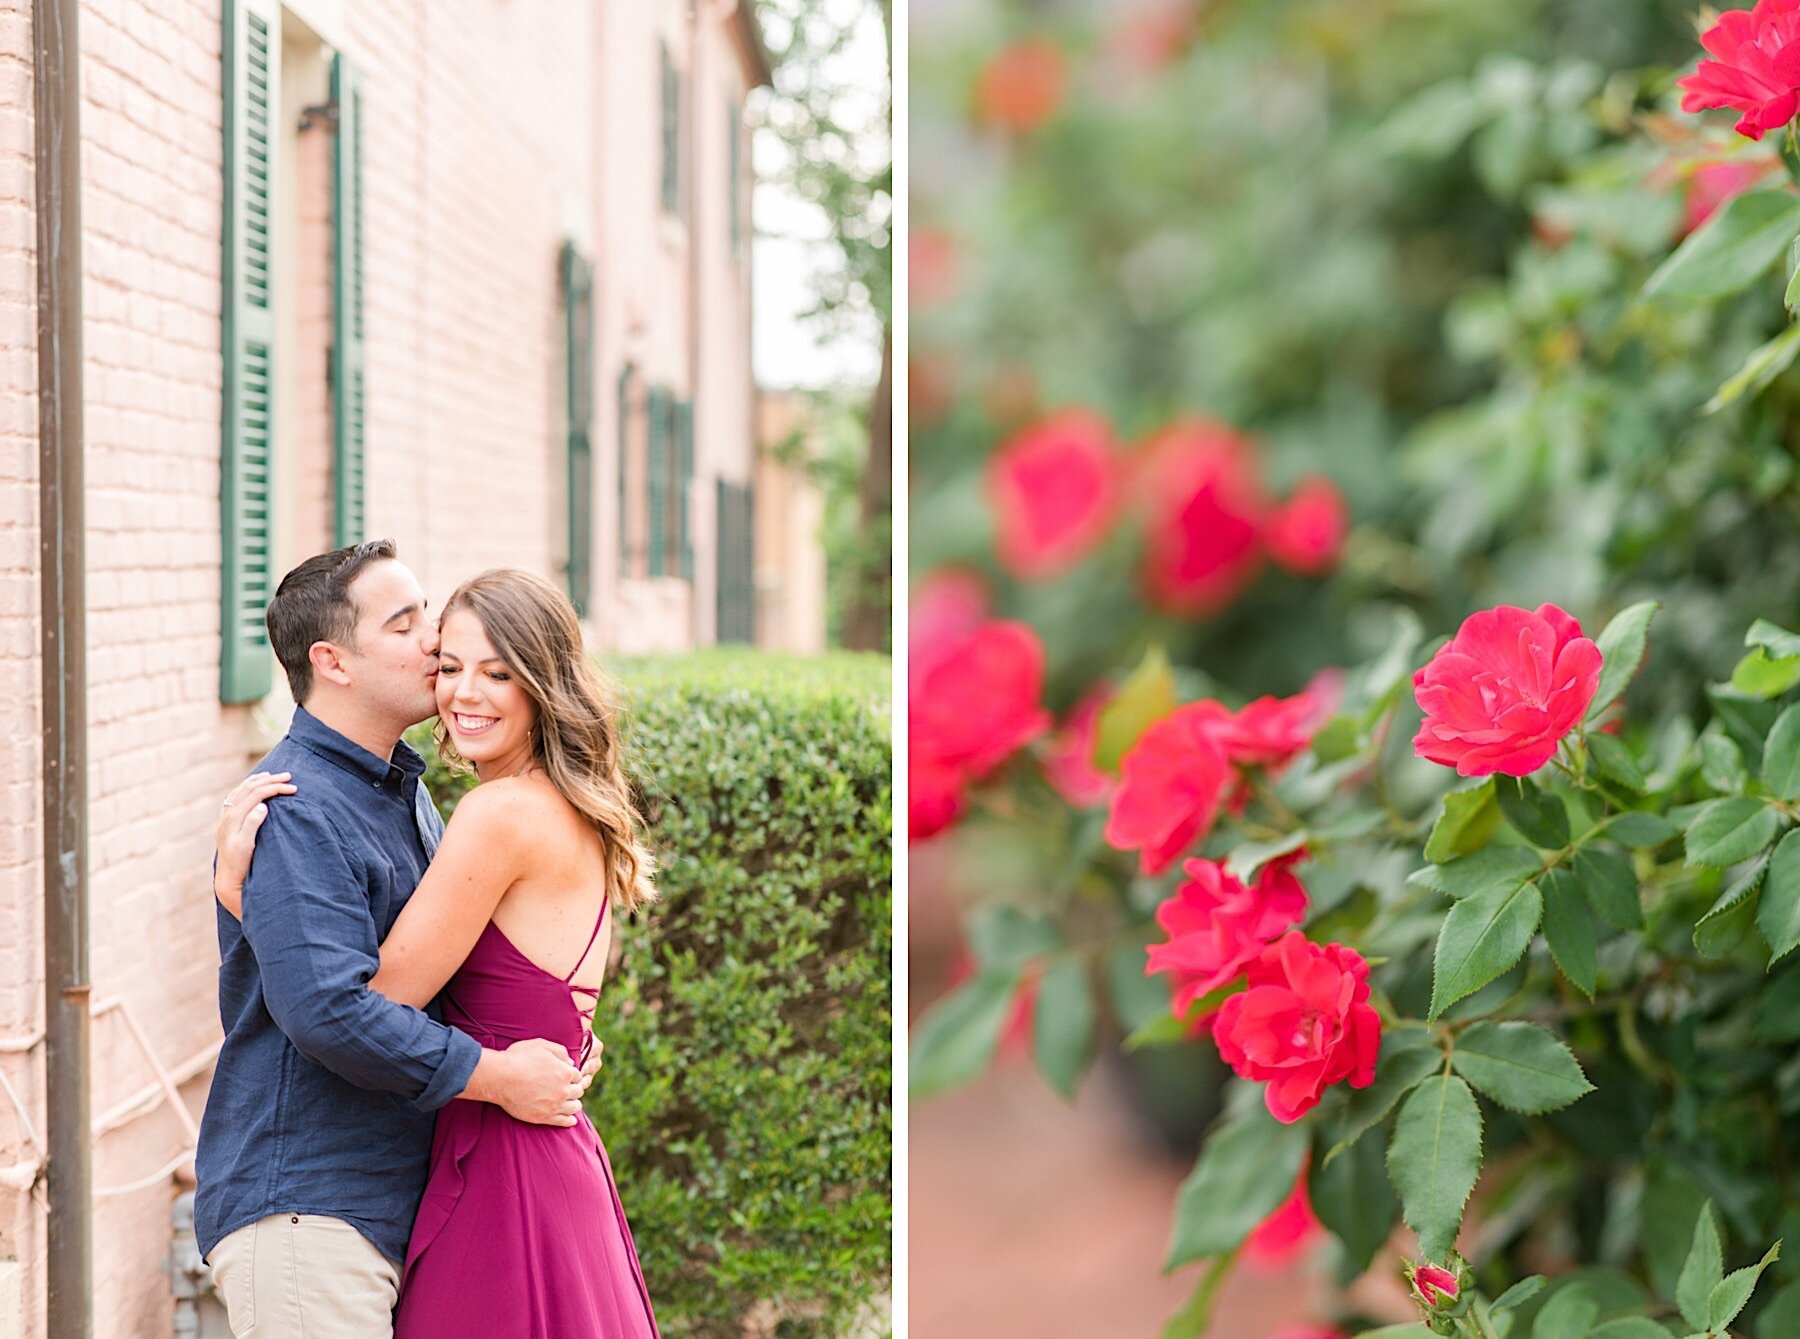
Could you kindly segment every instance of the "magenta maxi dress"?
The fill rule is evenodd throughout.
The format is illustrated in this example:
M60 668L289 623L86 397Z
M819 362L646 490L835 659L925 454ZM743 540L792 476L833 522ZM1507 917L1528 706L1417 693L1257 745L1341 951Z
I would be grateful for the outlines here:
M651 1303L605 1149L584 1111L572 1128L518 1122L495 1104L453 1100L438 1111L428 1178L409 1246L395 1321L395 1339L659 1339ZM445 990L445 1020L489 1048L503 1049L520 1040L539 1036L561 1043L584 1060L591 1045L569 978L559 979L531 961L491 921ZM606 917L605 901L589 949Z

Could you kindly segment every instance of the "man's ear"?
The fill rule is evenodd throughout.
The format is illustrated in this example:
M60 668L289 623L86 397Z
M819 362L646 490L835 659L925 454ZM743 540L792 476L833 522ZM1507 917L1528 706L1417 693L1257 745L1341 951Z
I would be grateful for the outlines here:
M341 648L329 642L317 641L309 649L309 660L316 677L346 687L351 686L352 679L344 663L344 654Z

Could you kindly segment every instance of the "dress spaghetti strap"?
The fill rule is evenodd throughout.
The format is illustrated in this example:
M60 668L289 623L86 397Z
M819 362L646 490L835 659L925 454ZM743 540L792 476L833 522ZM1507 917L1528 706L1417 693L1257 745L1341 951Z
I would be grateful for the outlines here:
M609 894L603 893L602 905L597 922L583 951L570 971L562 980L565 985L571 985L575 974L585 962L604 924L609 902ZM571 987L585 993L598 995L596 991L589 991L579 987Z

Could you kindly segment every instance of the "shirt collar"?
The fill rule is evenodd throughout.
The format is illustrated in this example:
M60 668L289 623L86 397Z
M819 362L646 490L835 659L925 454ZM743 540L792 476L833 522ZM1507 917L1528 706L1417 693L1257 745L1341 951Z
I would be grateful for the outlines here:
M425 772L425 762L421 755L402 739L397 745L391 760L384 760L327 725L302 707L297 706L288 734L310 751L354 776L378 785L386 782L398 784L408 777L418 780Z

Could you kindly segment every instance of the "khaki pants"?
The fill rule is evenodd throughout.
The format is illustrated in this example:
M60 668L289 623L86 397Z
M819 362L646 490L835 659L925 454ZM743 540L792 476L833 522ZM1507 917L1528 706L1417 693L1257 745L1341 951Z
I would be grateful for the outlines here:
M399 1278L398 1268L352 1225L329 1216L276 1214L234 1231L214 1246L209 1258L215 1285L227 1308L231 1329L239 1339L391 1339Z

